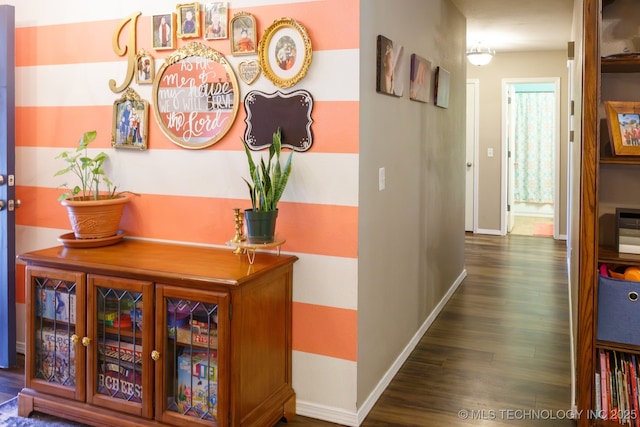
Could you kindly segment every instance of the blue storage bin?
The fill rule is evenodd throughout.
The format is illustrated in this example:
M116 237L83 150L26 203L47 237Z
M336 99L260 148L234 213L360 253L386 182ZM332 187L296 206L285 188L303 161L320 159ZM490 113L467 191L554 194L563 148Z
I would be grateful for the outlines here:
M633 345L640 345L640 282L630 281L601 276L599 278L597 327L596 338L600 340Z

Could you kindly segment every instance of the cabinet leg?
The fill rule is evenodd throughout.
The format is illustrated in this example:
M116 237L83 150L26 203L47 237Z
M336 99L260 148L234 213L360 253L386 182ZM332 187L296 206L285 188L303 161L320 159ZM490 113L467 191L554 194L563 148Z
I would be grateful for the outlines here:
M20 394L18 396L18 415L21 417L29 417L33 410L33 397Z
M296 396L297 395L293 394L290 399L287 400L284 404L284 413L283 418L287 420L287 422L292 421L296 414Z

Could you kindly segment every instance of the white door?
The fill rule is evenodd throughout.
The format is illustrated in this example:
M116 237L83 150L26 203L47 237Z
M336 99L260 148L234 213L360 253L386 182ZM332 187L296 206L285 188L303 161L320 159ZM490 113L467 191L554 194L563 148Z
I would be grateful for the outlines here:
M476 149L478 142L478 110L477 106L478 100L478 96L479 80L470 78L467 82L466 99L466 186L465 209L465 231L476 232L476 190L475 186L477 169Z
M515 94L513 86L509 84L508 88L507 101L507 120L506 124L507 128L507 208L506 216L507 226L507 233L511 233L514 226L513 200L514 180L514 174L515 170L518 166L514 159L515 121L513 104L514 94Z

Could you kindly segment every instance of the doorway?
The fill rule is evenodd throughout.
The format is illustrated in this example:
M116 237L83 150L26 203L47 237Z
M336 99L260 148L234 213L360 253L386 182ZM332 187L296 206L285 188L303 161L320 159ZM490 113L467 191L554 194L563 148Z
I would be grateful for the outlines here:
M503 79L503 154L503 170L506 171L503 189L503 217L501 221L504 234L518 234L558 238L559 195L559 155L560 115L559 78L542 78L538 79Z
M477 152L478 154L479 128L478 114L479 90L479 79L468 79L466 89L466 160L465 211L465 231L477 233L477 177L478 171L476 166L478 163Z

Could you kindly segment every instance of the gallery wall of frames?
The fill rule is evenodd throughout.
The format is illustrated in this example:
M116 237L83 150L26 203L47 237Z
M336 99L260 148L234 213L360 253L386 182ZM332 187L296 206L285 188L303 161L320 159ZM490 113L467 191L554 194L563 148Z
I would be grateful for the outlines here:
M238 77L247 85L251 85L262 75L279 89L271 94L253 90L243 96L247 111L245 139L253 150L269 146L270 137L279 127L283 132L283 146L299 151L307 151L313 142L312 125L313 98L309 92L298 89L294 95L286 90L302 81L311 65L313 49L311 40L304 25L291 17L277 18L265 29L259 38L256 17L247 11L237 11L231 17L228 2L197 3L177 4L175 11L151 16L151 46L138 47L138 21L142 13L137 11L126 17L114 31L113 51L128 61L127 73L119 84L115 78L109 81L111 90L116 93L126 90L125 94L114 102L113 117L112 146L116 148L130 148L144 150L148 148L149 101L141 98L131 85L134 80L137 85L153 84L152 97L153 117L166 137L179 146L188 149L201 149L213 145L225 136L237 118L239 104L243 102ZM229 44L224 53L207 45L209 40L228 40ZM156 72L156 60L152 51L170 51ZM247 56L247 60L233 66L224 55ZM125 44L121 43L120 34L128 33ZM178 47L177 40L189 42ZM298 95L304 99L298 103Z

